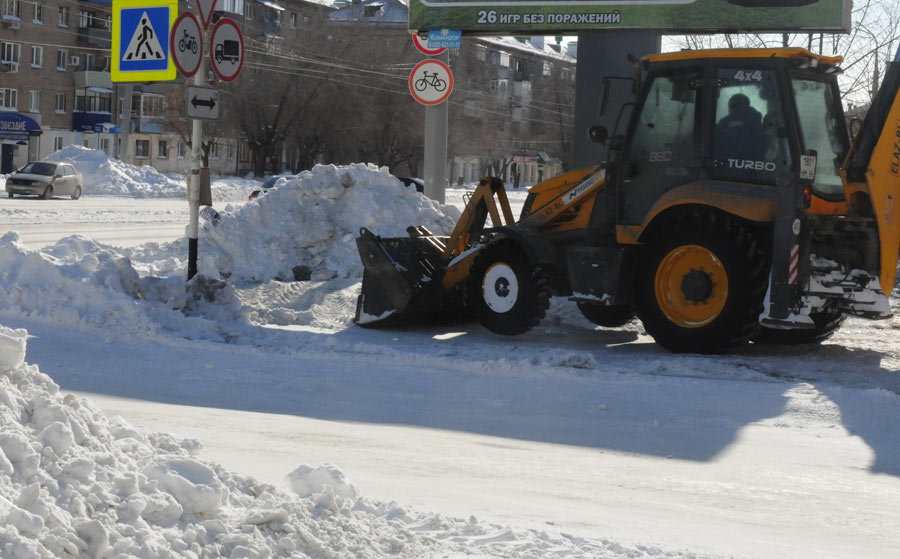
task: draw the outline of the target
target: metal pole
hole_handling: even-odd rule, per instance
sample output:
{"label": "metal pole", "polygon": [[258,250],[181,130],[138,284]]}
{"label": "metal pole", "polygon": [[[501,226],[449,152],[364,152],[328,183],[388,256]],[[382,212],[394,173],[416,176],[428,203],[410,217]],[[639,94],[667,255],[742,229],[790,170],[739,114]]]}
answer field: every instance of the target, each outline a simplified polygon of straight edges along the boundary
{"label": "metal pole", "polygon": [[[424,156],[424,195],[442,204],[445,203],[445,192],[449,104],[446,100],[438,105],[426,106],[425,111]],[[446,49],[444,53],[432,57],[445,63],[449,63],[449,55]]]}
{"label": "metal pole", "polygon": [[121,119],[121,135],[120,140],[121,144],[117,157],[128,164],[131,119],[133,87],[131,83],[124,86],[123,107],[123,115]]}
{"label": "metal pole", "polygon": [[[188,182],[189,204],[189,218],[188,239],[189,247],[187,280],[189,281],[197,274],[198,239],[199,235],[199,217],[201,178],[201,169],[202,163],[201,159],[202,139],[202,119],[193,119],[192,130],[191,168]],[[201,52],[199,68],[193,78],[195,86],[204,86],[205,69],[204,57]],[[202,45],[207,45],[205,30]]]}

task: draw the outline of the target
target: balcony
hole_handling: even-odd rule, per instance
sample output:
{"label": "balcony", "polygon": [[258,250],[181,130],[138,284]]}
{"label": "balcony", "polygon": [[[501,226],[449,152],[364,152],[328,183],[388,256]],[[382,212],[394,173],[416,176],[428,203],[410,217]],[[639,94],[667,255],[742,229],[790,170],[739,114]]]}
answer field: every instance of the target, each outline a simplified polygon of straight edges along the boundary
{"label": "balcony", "polygon": [[111,92],[112,88],[111,76],[109,72],[97,71],[79,71],[74,73],[74,83],[75,89],[88,88],[100,88],[105,89]]}
{"label": "balcony", "polygon": [[77,27],[77,39],[79,44],[97,46],[105,48],[111,48],[111,32],[108,28],[102,27]]}

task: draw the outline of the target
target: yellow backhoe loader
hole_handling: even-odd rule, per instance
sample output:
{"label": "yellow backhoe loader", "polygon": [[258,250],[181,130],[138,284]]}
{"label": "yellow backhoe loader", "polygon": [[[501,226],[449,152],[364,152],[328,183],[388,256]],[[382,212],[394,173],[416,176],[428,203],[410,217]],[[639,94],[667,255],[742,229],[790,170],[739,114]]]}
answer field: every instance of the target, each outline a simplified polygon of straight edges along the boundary
{"label": "yellow backhoe loader", "polygon": [[502,181],[489,177],[480,181],[451,236],[436,236],[421,227],[410,227],[406,238],[381,238],[364,229],[357,242],[365,272],[355,322],[367,326],[414,315],[433,315],[464,308],[492,332],[514,336],[528,331],[544,317],[551,295],[571,297],[588,320],[603,326],[620,326],[637,315],[656,342],[674,352],[721,353],[746,342],[815,343],[830,337],[847,314],[876,320],[892,316],[887,297],[894,286],[900,237],[900,113],[900,51],[855,139],[849,137],[836,76],[841,60],[796,48],[704,50],[652,55],[639,59],[633,81],[634,102],[618,109],[622,130],[591,127],[591,138],[608,146],[608,161],[554,177],[531,188],[518,221],[513,218]]}

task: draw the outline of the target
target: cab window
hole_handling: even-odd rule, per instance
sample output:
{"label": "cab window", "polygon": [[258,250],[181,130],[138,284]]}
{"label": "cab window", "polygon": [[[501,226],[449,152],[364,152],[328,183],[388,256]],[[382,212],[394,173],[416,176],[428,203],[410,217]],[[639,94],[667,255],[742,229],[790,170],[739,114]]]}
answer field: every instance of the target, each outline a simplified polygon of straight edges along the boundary
{"label": "cab window", "polygon": [[733,67],[718,69],[718,78],[723,85],[717,89],[712,147],[713,169],[711,173],[713,178],[727,180],[773,184],[779,173],[790,170],[792,161],[783,104],[779,94],[777,75],[775,71],[748,67]]}
{"label": "cab window", "polygon": [[794,78],[792,82],[795,101],[797,108],[804,151],[816,151],[816,174],[813,188],[816,193],[831,198],[843,196],[843,187],[841,178],[838,173],[847,151],[840,131],[839,116],[836,111],[837,101],[834,97],[834,91],[829,83],[808,79]]}

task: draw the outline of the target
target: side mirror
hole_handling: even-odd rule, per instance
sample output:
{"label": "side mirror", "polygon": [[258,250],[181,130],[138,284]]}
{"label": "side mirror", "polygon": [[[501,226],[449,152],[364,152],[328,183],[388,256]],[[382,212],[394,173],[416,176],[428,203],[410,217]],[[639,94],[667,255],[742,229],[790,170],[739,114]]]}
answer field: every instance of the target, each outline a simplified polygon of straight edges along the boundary
{"label": "side mirror", "polygon": [[595,143],[604,144],[609,139],[609,135],[608,131],[605,126],[599,125],[595,125],[590,127],[588,131],[590,140]]}

